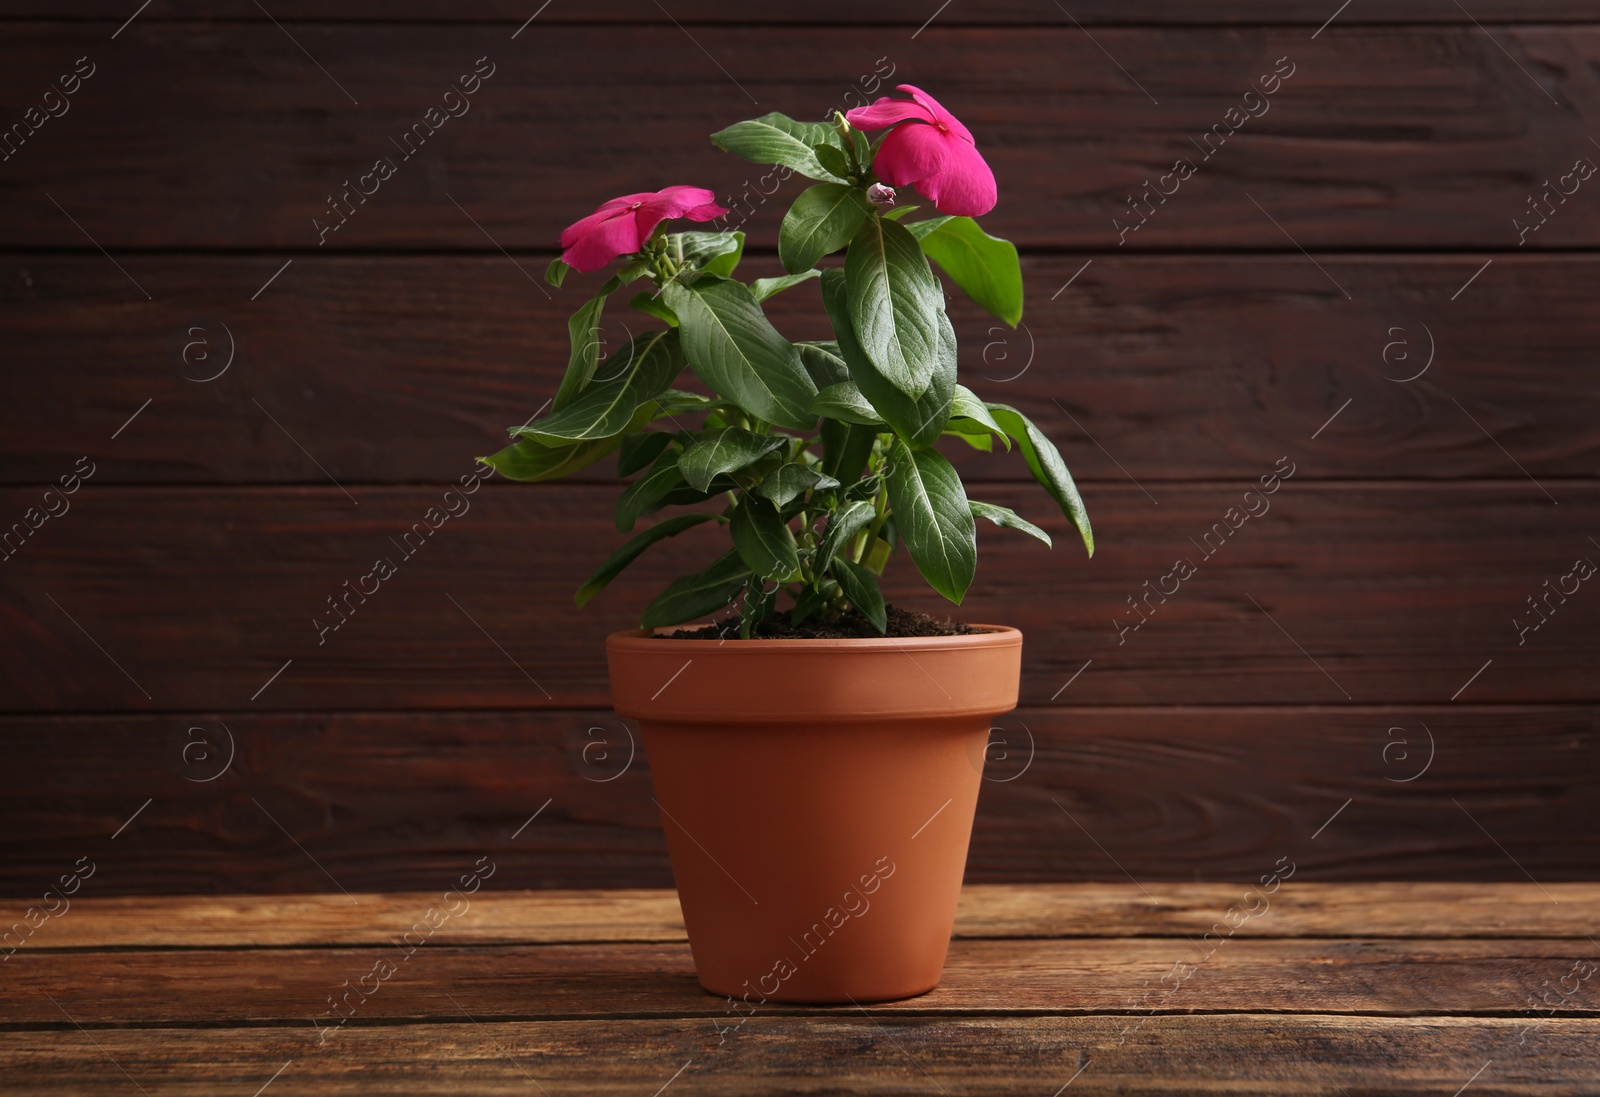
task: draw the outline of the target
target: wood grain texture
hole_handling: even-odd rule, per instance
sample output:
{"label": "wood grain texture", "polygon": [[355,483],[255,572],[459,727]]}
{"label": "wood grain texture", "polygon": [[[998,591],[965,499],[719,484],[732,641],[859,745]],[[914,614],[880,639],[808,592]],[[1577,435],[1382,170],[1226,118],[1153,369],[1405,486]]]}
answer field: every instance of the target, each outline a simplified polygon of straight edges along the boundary
{"label": "wood grain texture", "polygon": [[[52,716],[0,720],[6,762],[0,787],[15,840],[0,858],[0,914],[15,919],[81,857],[96,866],[69,918],[50,920],[33,942],[41,947],[77,945],[78,909],[102,897],[135,894],[408,890],[441,892],[485,855],[496,868],[491,889],[672,885],[645,754],[628,763],[630,726],[603,709],[586,711]],[[1592,879],[1595,818],[1600,721],[1595,708],[1481,706],[1352,708],[1025,708],[995,721],[967,866],[968,882],[1088,880],[1150,890],[1162,909],[1084,910],[1069,893],[1051,932],[1096,933],[1126,922],[1154,934],[1151,917],[1171,918],[1164,932],[1183,933],[1238,899],[1239,884],[1219,883],[1199,901],[1168,893],[1158,881],[1255,881],[1289,861],[1298,881],[1386,879],[1540,881]],[[1400,934],[1434,892],[1411,900],[1388,893],[1372,912],[1343,909],[1329,919],[1361,926],[1360,935]],[[1567,933],[1589,907],[1562,903],[1515,919],[1523,934]],[[218,933],[263,924],[250,904],[173,921],[176,934],[214,918]],[[1472,932],[1493,933],[1497,900],[1450,892]],[[1039,932],[1031,912],[971,914],[996,935]],[[306,912],[292,906],[278,919],[279,943],[323,943],[299,935]],[[113,902],[107,919],[138,918]],[[1024,689],[1046,700],[1058,683]],[[1434,917],[1426,923],[1435,934],[1454,932]],[[228,734],[237,748],[224,774]],[[582,895],[559,907],[568,918]],[[1090,669],[1061,700],[1089,682]]]}
{"label": "wood grain texture", "polygon": [[[716,0],[677,0],[668,10],[644,0],[612,0],[584,5],[530,3],[525,0],[485,0],[466,10],[445,0],[402,0],[377,7],[354,0],[314,3],[309,0],[281,0],[270,9],[279,20],[398,22],[405,20],[504,23],[513,31],[535,14],[538,23],[685,23],[811,24],[919,27],[937,17],[938,25],[1033,24],[1055,25],[1068,22],[1067,17],[1023,0],[997,0],[942,9],[919,0],[884,0],[869,6],[837,0],[775,0],[739,8],[735,18]],[[1071,7],[1071,16],[1082,24],[1151,25],[1303,24],[1314,28],[1329,21],[1332,8],[1317,0],[1232,0],[1203,6],[1169,0],[1082,0]],[[1594,12],[1579,0],[1479,0],[1471,14],[1483,22],[1588,21]],[[1338,14],[1338,24],[1431,23],[1469,23],[1463,11],[1420,0],[1394,0],[1382,5],[1358,5]],[[69,3],[45,4],[38,0],[0,1],[0,18],[108,20],[113,28],[128,19],[128,6],[115,0],[73,0]],[[265,21],[261,8],[242,2],[202,3],[197,0],[172,0],[139,15],[140,21],[200,20]]]}
{"label": "wood grain texture", "polygon": [[945,1091],[972,1094],[1052,1093],[1075,1075],[1073,1093],[1327,1094],[1331,1087],[1378,1095],[1451,1093],[1491,1058],[1469,1093],[1584,1095],[1600,1083],[1593,1055],[1600,1019],[1552,1018],[1518,1044],[1529,1023],[1524,1018],[1405,1018],[1245,1015],[966,1018],[888,1017],[753,1017],[723,1042],[706,1019],[553,1021],[536,1024],[472,1021],[472,998],[459,996],[458,1022],[350,1028],[319,1046],[311,1028],[157,1029],[0,1033],[0,1053],[25,1093],[126,1093],[130,1077],[165,1094],[215,1094],[219,1074],[237,1088],[263,1084],[279,1069],[290,1093],[525,1094],[536,1085],[551,1092],[594,1094],[650,1093],[680,1074],[699,1094],[810,1093],[876,1094]]}
{"label": "wood grain texture", "polygon": [[[1262,912],[1236,929],[1234,940],[1348,938],[1447,941],[1458,939],[1582,939],[1596,933],[1600,884],[1378,881],[1352,886],[1292,880],[1246,904]],[[76,897],[68,913],[52,923],[49,936],[25,945],[26,955],[76,950],[339,947],[388,945],[415,922],[416,913],[440,902],[440,892],[359,892],[356,905],[344,894]],[[953,935],[958,940],[1137,938],[1186,938],[1205,934],[1246,897],[1246,884],[1153,882],[1148,886],[1126,883],[1004,885],[968,883],[962,890]],[[470,915],[451,922],[446,946],[683,942],[686,938],[676,892],[668,888],[508,891],[484,888],[469,897]],[[23,908],[14,901],[0,906],[0,919],[12,921]]]}
{"label": "wood grain texture", "polygon": [[[1028,257],[1024,265],[1029,295],[1023,330],[1006,330],[952,291],[964,382],[984,396],[1024,408],[1056,442],[1080,481],[1257,478],[1280,453],[1308,454],[1299,475],[1309,479],[1474,478],[1579,478],[1600,473],[1600,427],[1587,399],[1600,321],[1591,304],[1600,281],[1600,261],[1589,255],[1502,256],[1456,300],[1450,300],[1487,256],[1323,257],[1318,261],[1357,297],[1348,302],[1303,255],[1286,256],[1165,256]],[[157,300],[129,302],[130,285],[105,258],[10,254],[0,286],[0,322],[24,368],[0,376],[0,478],[13,483],[52,483],[86,453],[98,462],[94,483],[375,483],[452,482],[553,395],[568,357],[566,319],[590,286],[578,278],[549,298],[505,257],[299,257],[256,302],[246,299],[283,264],[279,257],[151,256],[124,259]],[[773,320],[794,339],[827,336],[815,287],[801,287],[771,302]],[[984,480],[1025,476],[1015,460],[950,447],[964,477]],[[616,301],[606,316],[608,346],[656,324]],[[774,257],[751,257],[751,276],[779,272]],[[608,459],[577,477],[602,482],[615,471]],[[114,440],[110,437],[147,399],[151,404]]]}
{"label": "wood grain texture", "polygon": [[[477,1021],[544,1020],[616,1016],[723,1018],[729,1003],[699,987],[688,943],[454,947],[448,924],[410,954],[397,947],[314,949],[18,953],[7,960],[0,1024],[59,1027],[63,1010],[84,1027],[173,1024],[325,1025],[347,1029],[369,1023],[453,1018],[469,994]],[[1600,964],[1600,947],[1583,940],[1410,941],[1241,939],[1207,941],[1120,939],[953,941],[939,988],[918,998],[873,1006],[872,1012],[912,1014],[1090,1014],[1136,1010],[1142,1015],[1182,1012],[1391,1015],[1533,1015],[1541,983],[1576,982],[1574,964]],[[386,961],[394,970],[341,1027],[334,1004],[350,983],[381,969]],[[1566,1016],[1600,1017],[1600,995],[1579,993],[1561,1010]],[[798,1013],[810,1019],[857,1011],[849,1005],[828,1009],[769,1006],[757,1014]],[[410,912],[418,920],[426,903]]]}
{"label": "wood grain texture", "polygon": [[[619,538],[610,518],[615,489],[573,485],[488,485],[467,499],[446,500],[439,486],[240,489],[97,488],[91,483],[5,563],[0,706],[9,711],[598,707],[608,703],[601,643],[674,577],[697,570],[721,552],[715,530],[696,528],[655,548],[583,611],[571,594]],[[986,485],[981,497],[1038,520],[1060,539],[1056,551],[1005,530],[984,530],[977,579],[958,616],[1015,625],[1026,633],[1023,698],[1046,701],[1093,658],[1066,701],[1082,705],[1337,703],[1590,702],[1597,698],[1592,649],[1599,623],[1584,585],[1519,644],[1516,616],[1535,620],[1524,602],[1572,571],[1575,558],[1595,554],[1589,511],[1600,498],[1593,483],[1558,483],[1559,507],[1530,482],[1311,484],[1288,479],[1266,500],[1244,500],[1248,484],[1093,486],[1086,497],[1103,550],[1087,561],[1034,485]],[[889,598],[915,608],[950,611],[902,561],[885,584]],[[1155,593],[1142,620],[1129,601],[1173,571],[1175,558],[1197,569],[1164,604]],[[350,592],[381,556],[397,569],[363,604]],[[21,516],[39,501],[36,489],[0,490],[0,512]],[[430,507],[465,510],[425,538]],[[327,602],[348,596],[343,625]],[[1278,454],[1263,448],[1259,468],[1270,473]],[[407,557],[399,539],[416,525],[413,546]],[[1271,505],[1249,521],[1237,507]]]}
{"label": "wood grain texture", "polygon": [[[1218,934],[1209,954],[1192,939],[1139,937],[1193,928],[1194,908],[1228,900],[1216,889],[1176,886],[1142,897],[1129,888],[977,888],[964,896],[962,932],[1002,925],[1024,937],[957,937],[940,988],[919,998],[856,1009],[752,1005],[746,1012],[699,990],[685,941],[631,939],[664,929],[667,893],[495,895],[483,892],[366,994],[330,1015],[331,997],[398,951],[376,934],[404,928],[407,905],[425,895],[365,895],[365,908],[336,895],[294,900],[168,900],[120,909],[157,930],[136,940],[114,902],[80,904],[77,948],[16,951],[0,994],[0,1058],[12,1093],[103,1092],[113,1085],[180,1093],[276,1083],[302,1093],[507,1091],[640,1092],[648,1085],[731,1093],[1044,1092],[1046,1084],[1088,1092],[1324,1093],[1328,1087],[1378,1094],[1437,1092],[1468,1080],[1485,1093],[1584,1093],[1600,1076],[1591,1050],[1600,1033],[1583,972],[1593,972],[1594,885],[1557,887],[1558,898],[1531,884],[1497,887],[1311,886],[1290,882],[1238,936]],[[533,938],[584,937],[582,943],[496,944],[508,916],[524,918]],[[1065,910],[1099,919],[1105,937],[1060,937]],[[1315,937],[1334,927],[1402,930],[1402,939]],[[192,923],[217,947],[150,948],[179,936]],[[1525,925],[1579,931],[1579,939],[1517,937]],[[1545,988],[1575,979],[1555,1012],[1541,1006]],[[1441,931],[1490,929],[1491,939],[1428,936],[1430,924]],[[323,947],[280,947],[289,924]]]}
{"label": "wood grain texture", "polygon": [[[398,170],[328,238],[327,248],[540,248],[606,197],[655,183],[690,182],[747,202],[752,242],[773,244],[783,201],[800,190],[713,149],[704,137],[738,119],[776,109],[813,117],[863,99],[860,82],[885,57],[895,80],[929,85],[975,131],[1005,190],[987,226],[1025,246],[1117,250],[1132,193],[1185,157],[1204,159],[1198,143],[1281,57],[1295,69],[1262,116],[1247,122],[1126,240],[1128,249],[1517,248],[1526,196],[1595,151],[1588,138],[1597,105],[1589,70],[1600,56],[1600,27],[1365,27],[1335,24],[1313,40],[1304,28],[1107,28],[1092,38],[1065,21],[1041,28],[930,28],[913,39],[900,27],[861,31],[821,27],[788,34],[761,27],[699,27],[691,44],[673,25],[592,27],[548,24],[511,42],[508,27],[303,23],[292,41],[273,23],[133,23],[60,119],[51,121],[7,162],[0,186],[9,210],[0,245],[92,250],[84,233],[106,248],[261,248],[316,252],[330,194],[392,154]],[[11,27],[0,101],[31,103],[86,46],[85,27],[60,23]],[[468,109],[403,162],[395,143],[479,57],[496,66]],[[1592,246],[1600,236],[1600,206],[1579,196],[1560,201],[1546,228],[1528,235],[1528,248]],[[123,300],[146,299],[130,284]]]}

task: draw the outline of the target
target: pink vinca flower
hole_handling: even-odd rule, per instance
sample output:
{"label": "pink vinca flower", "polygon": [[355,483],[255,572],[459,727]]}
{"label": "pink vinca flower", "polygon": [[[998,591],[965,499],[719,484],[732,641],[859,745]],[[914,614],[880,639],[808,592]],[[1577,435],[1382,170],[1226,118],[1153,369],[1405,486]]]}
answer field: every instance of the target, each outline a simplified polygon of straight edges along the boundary
{"label": "pink vinca flower", "polygon": [[850,124],[865,131],[896,127],[881,143],[873,165],[876,175],[894,186],[915,185],[944,214],[978,217],[990,211],[998,201],[995,177],[980,153],[969,130],[932,97],[913,85],[901,84],[898,89],[912,95],[910,100],[882,97],[871,105],[849,111],[846,116]]}
{"label": "pink vinca flower", "polygon": [[663,220],[682,217],[703,222],[728,214],[728,210],[716,204],[713,192],[707,189],[687,186],[671,186],[657,192],[625,195],[605,202],[593,213],[569,226],[561,235],[562,259],[576,270],[586,273],[599,270],[613,259],[639,250],[657,225]]}

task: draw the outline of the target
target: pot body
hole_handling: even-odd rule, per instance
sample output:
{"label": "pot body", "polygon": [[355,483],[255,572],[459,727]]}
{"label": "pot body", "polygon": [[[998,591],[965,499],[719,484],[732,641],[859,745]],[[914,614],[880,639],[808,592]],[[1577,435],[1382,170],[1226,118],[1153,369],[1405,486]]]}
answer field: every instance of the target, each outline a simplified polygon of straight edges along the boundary
{"label": "pot body", "polygon": [[938,985],[955,914],[992,717],[1016,707],[1022,636],[1016,629],[980,625],[981,632],[966,636],[832,640],[666,640],[638,631],[612,634],[607,645],[615,709],[640,723],[698,977],[707,991],[751,1002],[867,1002],[914,996]]}

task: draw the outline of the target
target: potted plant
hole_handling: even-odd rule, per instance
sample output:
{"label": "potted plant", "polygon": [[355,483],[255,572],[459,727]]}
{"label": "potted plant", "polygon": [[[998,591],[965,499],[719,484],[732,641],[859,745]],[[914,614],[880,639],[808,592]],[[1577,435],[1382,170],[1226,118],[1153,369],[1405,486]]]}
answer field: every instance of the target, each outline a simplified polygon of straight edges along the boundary
{"label": "potted plant", "polygon": [[[970,499],[937,443],[946,437],[981,450],[1014,446],[1093,552],[1092,532],[1079,493],[1055,446],[1016,408],[983,401],[958,381],[956,337],[930,257],[956,286],[1005,323],[1018,324],[1024,299],[1016,249],[972,220],[996,205],[995,180],[968,130],[929,95],[906,84],[901,92],[821,124],[770,113],[712,135],[718,148],[811,180],[782,218],[778,252],[786,275],[744,282],[735,276],[745,239],[739,230],[666,232],[667,220],[711,221],[727,215],[709,190],[681,186],[615,198],[567,229],[547,280],[621,266],[570,318],[571,358],[548,415],[511,430],[516,441],[484,462],[512,480],[557,479],[615,453],[619,477],[633,477],[615,507],[620,533],[667,508],[695,506],[633,533],[576,592],[580,607],[654,543],[706,522],[725,526],[733,546],[698,573],[673,581],[643,612],[639,629],[611,634],[606,645],[616,712],[640,723],[698,975],[705,989],[750,1003],[888,1000],[926,992],[939,982],[962,877],[991,717],[1016,707],[1022,635],[1011,627],[951,624],[886,606],[878,578],[901,546],[933,589],[958,604],[974,579],[978,517],[1050,542],[1046,532],[1006,508]],[[791,343],[765,317],[763,301],[817,279],[834,340]],[[640,282],[627,304],[660,323],[601,362],[599,324],[611,295]],[[914,184],[938,214],[914,219],[892,189]],[[725,619],[700,629],[673,629],[727,610]],[[675,387],[687,369],[707,391]]]}

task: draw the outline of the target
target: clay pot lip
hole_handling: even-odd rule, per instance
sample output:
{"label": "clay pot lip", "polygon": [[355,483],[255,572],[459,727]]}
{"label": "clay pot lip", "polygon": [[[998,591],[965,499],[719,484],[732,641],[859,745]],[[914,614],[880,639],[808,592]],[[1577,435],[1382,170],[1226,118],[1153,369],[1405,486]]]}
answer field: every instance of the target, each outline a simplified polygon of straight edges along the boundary
{"label": "clay pot lip", "polygon": [[1016,627],[975,622],[968,626],[982,631],[974,634],[948,636],[723,640],[671,640],[663,644],[655,634],[684,626],[666,626],[655,631],[640,628],[610,633],[606,639],[606,650],[631,654],[674,652],[680,650],[697,655],[724,654],[765,654],[847,652],[959,650],[977,648],[1002,648],[1022,645],[1023,635]]}

